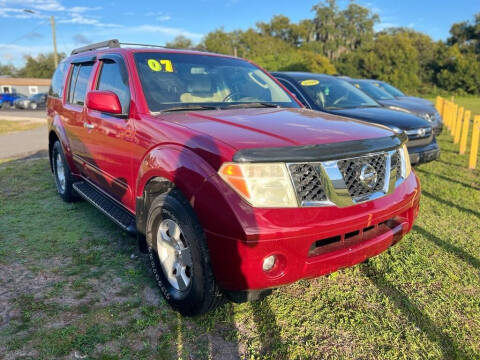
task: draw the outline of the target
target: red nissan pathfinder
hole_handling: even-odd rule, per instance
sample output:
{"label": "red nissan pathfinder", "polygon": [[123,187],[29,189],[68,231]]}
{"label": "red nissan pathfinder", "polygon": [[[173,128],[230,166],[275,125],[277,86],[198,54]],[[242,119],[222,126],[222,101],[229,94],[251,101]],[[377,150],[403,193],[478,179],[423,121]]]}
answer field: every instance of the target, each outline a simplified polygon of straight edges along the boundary
{"label": "red nissan pathfinder", "polygon": [[154,277],[169,304],[184,315],[195,315],[209,311],[225,298],[239,301],[259,299],[270,289],[302,279],[316,277],[359,263],[388,249],[411,229],[419,210],[420,184],[410,166],[405,134],[377,125],[306,109],[278,82],[262,69],[248,61],[231,56],[156,47],[122,47],[116,39],[74,50],[71,56],[61,63],[54,74],[48,100],[49,147],[50,161],[59,195],[67,202],[83,197],[125,230],[137,235],[141,249],[149,254]]}

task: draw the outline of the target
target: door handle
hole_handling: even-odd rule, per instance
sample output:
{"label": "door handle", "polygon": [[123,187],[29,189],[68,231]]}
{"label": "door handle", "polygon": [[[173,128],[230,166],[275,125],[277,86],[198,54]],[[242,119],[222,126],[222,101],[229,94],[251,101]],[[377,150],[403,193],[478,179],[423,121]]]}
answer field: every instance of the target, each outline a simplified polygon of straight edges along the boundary
{"label": "door handle", "polygon": [[84,122],[84,127],[88,129],[92,129],[96,126],[93,124],[89,124],[91,123]]}

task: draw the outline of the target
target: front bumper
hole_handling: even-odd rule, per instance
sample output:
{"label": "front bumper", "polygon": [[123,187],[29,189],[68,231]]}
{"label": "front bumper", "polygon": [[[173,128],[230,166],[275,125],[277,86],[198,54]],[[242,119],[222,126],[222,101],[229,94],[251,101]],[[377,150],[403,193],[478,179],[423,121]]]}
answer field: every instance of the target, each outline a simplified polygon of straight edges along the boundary
{"label": "front bumper", "polygon": [[[332,207],[310,207],[287,209],[254,209],[235,204],[231,205],[236,215],[225,213],[225,222],[232,215],[237,217],[244,233],[244,238],[227,236],[224,232],[231,231],[222,222],[221,218],[209,219],[206,210],[199,212],[200,208],[195,210],[204,226],[212,263],[216,279],[220,286],[229,291],[254,290],[276,287],[305,278],[318,277],[361,262],[384,251],[401,239],[412,227],[419,210],[420,188],[417,176],[413,173],[391,194],[372,201],[344,208]],[[263,259],[271,255],[277,256],[277,262],[271,271],[265,272],[262,268]],[[200,204],[202,190],[195,203]],[[225,195],[232,200],[229,194]]]}
{"label": "front bumper", "polygon": [[430,144],[423,146],[416,147],[412,148],[408,148],[409,155],[410,157],[410,161],[412,165],[416,165],[429,162],[438,159],[440,155],[440,149],[435,139]]}

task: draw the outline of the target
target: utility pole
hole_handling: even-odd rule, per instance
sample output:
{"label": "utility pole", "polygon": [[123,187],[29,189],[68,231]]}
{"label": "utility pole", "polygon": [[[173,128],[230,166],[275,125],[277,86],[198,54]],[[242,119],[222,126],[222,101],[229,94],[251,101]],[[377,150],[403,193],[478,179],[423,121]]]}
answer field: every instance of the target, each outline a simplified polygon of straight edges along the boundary
{"label": "utility pole", "polygon": [[55,68],[57,68],[58,64],[58,58],[56,42],[55,22],[54,16],[51,16],[50,19],[52,30],[53,45],[54,51],[54,60]]}
{"label": "utility pole", "polygon": [[[53,46],[54,51],[53,53],[54,57],[54,61],[55,69],[58,65],[58,56],[56,42],[55,22],[54,16],[50,16],[50,21],[52,30]],[[37,12],[33,10],[29,9],[24,9],[23,11],[26,13],[32,14],[36,14]]]}

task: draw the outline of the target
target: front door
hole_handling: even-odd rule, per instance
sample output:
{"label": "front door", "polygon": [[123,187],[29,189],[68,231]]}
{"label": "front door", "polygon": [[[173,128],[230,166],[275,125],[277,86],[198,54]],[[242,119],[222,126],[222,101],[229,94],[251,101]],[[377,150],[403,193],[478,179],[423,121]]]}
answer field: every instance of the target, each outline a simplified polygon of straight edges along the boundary
{"label": "front door", "polygon": [[114,115],[86,108],[85,125],[87,132],[85,139],[89,153],[86,159],[88,171],[88,178],[108,194],[131,210],[135,209],[133,192],[134,186],[131,179],[132,175],[132,158],[131,147],[134,134],[133,120],[129,117],[130,97],[128,75],[122,56],[115,54],[101,56],[98,63],[97,78],[92,87],[95,90],[112,91],[117,95],[122,106],[122,115]]}

